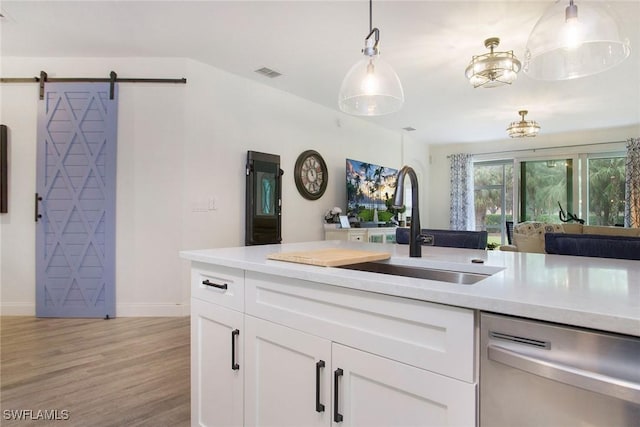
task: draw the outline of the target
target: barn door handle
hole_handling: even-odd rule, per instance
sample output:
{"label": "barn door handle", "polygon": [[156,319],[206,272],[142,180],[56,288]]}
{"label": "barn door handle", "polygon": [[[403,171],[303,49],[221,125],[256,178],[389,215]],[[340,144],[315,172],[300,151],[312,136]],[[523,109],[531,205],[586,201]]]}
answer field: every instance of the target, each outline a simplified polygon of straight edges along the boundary
{"label": "barn door handle", "polygon": [[204,285],[209,286],[225,290],[229,287],[228,286],[226,283],[222,284],[218,284],[210,281],[209,279],[206,279],[202,281],[203,286]]}
{"label": "barn door handle", "polygon": [[339,397],[339,390],[338,379],[343,375],[343,371],[340,367],[334,371],[334,422],[338,423],[343,421],[343,415],[339,413],[338,409]]}
{"label": "barn door handle", "polygon": [[231,339],[232,349],[231,347],[232,357],[232,363],[231,361],[232,366],[232,370],[239,370],[239,365],[236,361],[235,355],[236,355],[235,343],[236,341],[236,336],[239,336],[240,332],[238,329],[236,329],[232,331]]}
{"label": "barn door handle", "polygon": [[39,202],[40,202],[44,199],[37,193],[35,193],[35,222],[38,222],[39,219],[43,217],[42,216],[39,212]]}
{"label": "barn door handle", "polygon": [[321,360],[319,360],[316,364],[316,398],[315,400],[316,412],[324,412],[325,408],[324,404],[320,403],[320,370],[325,367],[325,361]]}

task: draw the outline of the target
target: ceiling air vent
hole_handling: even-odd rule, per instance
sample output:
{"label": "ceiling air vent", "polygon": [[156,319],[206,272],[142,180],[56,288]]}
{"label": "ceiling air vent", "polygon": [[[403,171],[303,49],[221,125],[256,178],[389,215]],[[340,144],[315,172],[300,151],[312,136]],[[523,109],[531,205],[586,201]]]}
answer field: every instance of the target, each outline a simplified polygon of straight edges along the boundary
{"label": "ceiling air vent", "polygon": [[266,67],[264,67],[254,71],[257,73],[263,75],[270,78],[275,78],[281,76],[282,74],[276,71]]}
{"label": "ceiling air vent", "polygon": [[403,128],[402,129],[409,132],[417,130],[415,128],[408,126]]}

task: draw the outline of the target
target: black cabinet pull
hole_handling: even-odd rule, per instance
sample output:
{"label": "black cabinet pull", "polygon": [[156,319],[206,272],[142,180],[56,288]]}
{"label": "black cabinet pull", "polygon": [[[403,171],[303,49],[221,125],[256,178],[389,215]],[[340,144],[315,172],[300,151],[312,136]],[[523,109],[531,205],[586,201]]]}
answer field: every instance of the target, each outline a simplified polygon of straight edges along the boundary
{"label": "black cabinet pull", "polygon": [[236,340],[235,337],[240,335],[240,330],[236,329],[232,331],[231,339],[232,349],[231,348],[232,356],[231,366],[232,364],[232,370],[239,370],[239,365],[236,361],[235,357],[236,353],[235,344]]}
{"label": "black cabinet pull", "polygon": [[316,364],[316,398],[315,400],[316,412],[324,412],[325,408],[324,404],[320,403],[320,370],[325,367],[325,361],[321,360],[319,360]]}
{"label": "black cabinet pull", "polygon": [[37,193],[35,193],[35,222],[38,222],[39,219],[43,217],[42,216],[39,212],[39,202],[40,202],[44,199]]}
{"label": "black cabinet pull", "polygon": [[338,408],[339,396],[339,392],[338,379],[343,375],[343,371],[340,367],[334,371],[334,422],[338,423],[343,421],[343,415],[339,413]]}
{"label": "black cabinet pull", "polygon": [[219,284],[211,282],[209,279],[206,279],[202,281],[203,286],[204,285],[214,287],[220,289],[226,290],[228,287],[229,286],[225,283],[223,284]]}

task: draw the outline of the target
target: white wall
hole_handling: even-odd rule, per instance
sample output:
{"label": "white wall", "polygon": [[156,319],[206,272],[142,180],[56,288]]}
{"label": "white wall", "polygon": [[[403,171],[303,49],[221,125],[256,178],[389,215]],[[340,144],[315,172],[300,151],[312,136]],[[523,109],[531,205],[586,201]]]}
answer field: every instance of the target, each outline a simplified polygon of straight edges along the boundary
{"label": "white wall", "polygon": [[[449,179],[449,163],[448,155],[458,153],[468,153],[488,158],[508,158],[514,156],[549,155],[555,152],[573,153],[577,150],[581,152],[595,152],[607,149],[605,145],[596,145],[588,147],[562,148],[552,151],[546,148],[587,144],[595,144],[624,141],[629,138],[640,136],[640,124],[638,125],[619,128],[551,135],[541,135],[532,139],[514,139],[508,138],[503,140],[471,144],[436,145],[430,145],[429,167],[430,181],[439,184],[431,186],[431,198],[428,207],[429,227],[449,229],[450,186]],[[537,152],[530,152],[518,151],[527,149],[538,150]],[[487,156],[482,153],[498,153]],[[617,144],[618,149],[625,144]]]}
{"label": "white wall", "polygon": [[[43,69],[51,76],[105,76],[113,69],[121,77],[188,78],[187,85],[147,84],[120,84],[118,136],[116,296],[118,316],[143,315],[179,315],[188,313],[189,288],[188,263],[178,257],[179,250],[242,245],[244,241],[245,160],[247,149],[280,155],[283,171],[283,242],[290,242],[323,239],[321,219],[327,208],[345,205],[345,157],[398,168],[405,162],[414,165],[423,178],[428,177],[426,148],[412,141],[409,135],[382,129],[370,123],[334,111],[252,81],[235,76],[198,62],[182,59],[88,58],[2,58],[2,77],[36,76]],[[1,121],[10,128],[9,213],[1,215],[0,258],[0,298],[2,314],[33,314],[35,310],[35,228],[33,220],[33,197],[35,185],[37,102],[38,88],[36,84],[2,84]],[[292,174],[296,157],[306,149],[315,149],[323,156],[329,168],[329,184],[325,195],[317,201],[304,200],[296,190]],[[210,197],[215,200],[215,210],[194,213],[194,208],[208,207]]]}

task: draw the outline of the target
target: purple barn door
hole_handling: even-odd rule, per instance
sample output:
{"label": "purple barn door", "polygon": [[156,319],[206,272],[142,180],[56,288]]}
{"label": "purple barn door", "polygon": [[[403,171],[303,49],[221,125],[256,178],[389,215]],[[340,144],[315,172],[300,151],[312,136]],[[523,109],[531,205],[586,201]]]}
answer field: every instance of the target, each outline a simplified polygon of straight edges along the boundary
{"label": "purple barn door", "polygon": [[106,83],[46,83],[44,99],[40,101],[38,123],[36,219],[36,316],[44,317],[115,317],[115,208],[117,109],[117,85],[114,89],[114,99],[110,99],[110,85]]}

